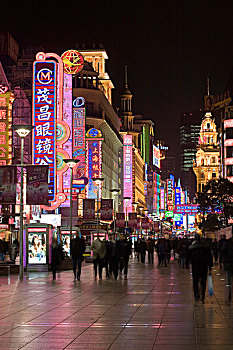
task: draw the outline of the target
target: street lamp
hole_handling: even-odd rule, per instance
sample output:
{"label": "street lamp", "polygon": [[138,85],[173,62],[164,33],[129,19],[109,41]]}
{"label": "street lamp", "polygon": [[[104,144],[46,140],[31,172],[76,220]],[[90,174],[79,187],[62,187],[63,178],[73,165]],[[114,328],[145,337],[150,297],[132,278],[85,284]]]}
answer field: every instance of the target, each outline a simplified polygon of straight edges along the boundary
{"label": "street lamp", "polygon": [[132,202],[132,205],[134,206],[134,210],[136,214],[137,206],[139,203],[140,202]]}
{"label": "street lamp", "polygon": [[116,207],[115,198],[117,194],[118,194],[120,190],[118,189],[113,189],[109,191],[114,195],[114,202],[113,200],[114,208],[114,233],[115,235],[116,227],[116,221],[115,223],[116,219]]}
{"label": "street lamp", "polygon": [[126,211],[126,229],[128,226],[127,213],[127,209],[128,203],[131,198],[132,197],[123,197],[124,202],[125,200],[126,207],[125,205]]}
{"label": "street lamp", "polygon": [[96,177],[98,178],[92,178],[93,182],[95,182],[96,183],[98,187],[97,194],[97,239],[99,236],[99,202],[100,192],[99,194],[100,190],[100,186],[104,180],[104,178]]}
{"label": "street lamp", "polygon": [[76,159],[63,159],[66,164],[67,164],[70,169],[70,255],[71,253],[71,248],[72,230],[72,218],[73,220],[72,206],[73,202],[72,201],[72,197],[73,179],[73,168],[78,164],[80,160]]}
{"label": "street lamp", "polygon": [[24,279],[23,278],[24,272],[23,260],[24,250],[23,243],[24,245],[23,238],[23,164],[24,144],[24,138],[33,130],[34,126],[30,125],[14,125],[13,124],[12,129],[17,133],[21,140],[21,170],[20,191],[20,280]]}
{"label": "street lamp", "polygon": [[[140,215],[141,217],[142,215],[142,211],[144,207],[142,206],[139,207]],[[141,227],[141,221],[140,224],[140,238],[142,236]]]}

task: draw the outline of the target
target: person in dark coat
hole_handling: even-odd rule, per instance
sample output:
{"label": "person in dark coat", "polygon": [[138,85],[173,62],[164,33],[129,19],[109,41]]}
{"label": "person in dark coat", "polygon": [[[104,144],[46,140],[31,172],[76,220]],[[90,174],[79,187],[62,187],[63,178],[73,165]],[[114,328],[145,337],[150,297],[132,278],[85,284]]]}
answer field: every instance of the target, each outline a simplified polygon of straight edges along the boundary
{"label": "person in dark coat", "polygon": [[[71,240],[71,249],[72,261],[73,267],[74,279],[80,280],[81,275],[81,271],[82,265],[83,255],[86,249],[85,242],[83,238],[77,237]],[[78,270],[77,268],[78,266]]]}
{"label": "person in dark coat", "polygon": [[[205,302],[205,294],[208,269],[210,274],[213,264],[211,252],[211,246],[207,240],[201,240],[199,235],[196,233],[195,239],[189,247],[190,251],[190,255],[192,266],[193,288],[194,293],[194,297],[196,301],[200,299],[200,296],[203,303]],[[199,281],[201,289],[199,293]]]}
{"label": "person in dark coat", "polygon": [[153,239],[151,238],[149,238],[147,247],[148,251],[148,259],[149,263],[153,264],[154,262],[154,255],[155,243]]}
{"label": "person in dark coat", "polygon": [[167,255],[166,257],[167,253],[167,249],[166,242],[165,238],[160,238],[158,241],[156,248],[157,248],[158,260],[158,266],[161,266],[159,265],[164,264],[166,267],[167,265],[167,259],[166,261]]}
{"label": "person in dark coat", "polygon": [[131,253],[131,245],[129,241],[125,235],[121,234],[120,233],[120,238],[117,242],[116,240],[116,246],[115,255],[116,253],[115,260],[115,268],[114,275],[116,280],[118,276],[118,271],[120,268],[120,277],[122,276],[122,272],[124,268],[124,275],[125,279],[127,279],[128,269],[128,265],[129,257]]}
{"label": "person in dark coat", "polygon": [[106,270],[106,278],[108,278],[112,277],[113,271],[114,273],[115,259],[115,244],[114,235],[109,235],[109,240],[105,242],[106,246],[105,266]]}
{"label": "person in dark coat", "polygon": [[140,248],[142,249],[140,249],[141,253],[141,262],[144,263],[145,263],[145,258],[147,249],[147,245],[143,237],[141,240]]}
{"label": "person in dark coat", "polygon": [[225,266],[227,277],[227,283],[228,281],[227,287],[229,288],[229,292],[228,297],[230,302],[231,300],[231,289],[232,285],[233,267],[233,238],[231,238],[227,240],[223,243],[222,249],[222,253],[225,264]]}
{"label": "person in dark coat", "polygon": [[64,254],[63,249],[61,244],[58,244],[58,242],[57,238],[53,238],[52,250],[52,254],[51,269],[52,267],[53,280],[57,279],[56,278],[56,273],[59,266],[61,262],[64,258]]}
{"label": "person in dark coat", "polygon": [[215,238],[213,243],[212,244],[212,249],[215,262],[215,264],[217,264],[219,251],[218,250],[218,242],[216,238]]}
{"label": "person in dark coat", "polygon": [[219,241],[219,261],[220,269],[222,268],[222,264],[224,267],[224,258],[222,250],[222,248],[226,241],[226,235],[222,235],[221,239]]}

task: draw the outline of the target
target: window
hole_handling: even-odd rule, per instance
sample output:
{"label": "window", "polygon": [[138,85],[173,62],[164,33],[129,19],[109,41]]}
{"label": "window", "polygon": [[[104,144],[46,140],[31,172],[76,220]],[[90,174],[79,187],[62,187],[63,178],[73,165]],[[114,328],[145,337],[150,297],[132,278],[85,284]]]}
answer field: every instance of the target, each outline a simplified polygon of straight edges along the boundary
{"label": "window", "polygon": [[226,153],[226,157],[228,158],[232,158],[233,156],[233,146],[229,146],[228,148],[227,146]]}
{"label": "window", "polygon": [[226,168],[227,173],[227,177],[232,176],[233,176],[233,166],[232,165],[228,165]]}
{"label": "window", "polygon": [[226,139],[233,139],[233,128],[227,128],[226,131]]}
{"label": "window", "polygon": [[212,178],[216,178],[217,174],[216,173],[212,173]]}
{"label": "window", "polygon": [[215,164],[215,157],[212,157],[211,159],[211,163],[214,164]]}
{"label": "window", "polygon": [[210,123],[207,123],[207,129],[210,129]]}

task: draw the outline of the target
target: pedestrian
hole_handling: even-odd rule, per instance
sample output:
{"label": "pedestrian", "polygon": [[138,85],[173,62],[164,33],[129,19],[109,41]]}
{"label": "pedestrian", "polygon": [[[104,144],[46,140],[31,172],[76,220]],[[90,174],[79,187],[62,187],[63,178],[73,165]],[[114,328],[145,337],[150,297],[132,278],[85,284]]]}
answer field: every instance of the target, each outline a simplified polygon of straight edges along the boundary
{"label": "pedestrian", "polygon": [[108,238],[109,238],[107,242],[106,240],[106,251],[105,262],[106,274],[106,278],[111,278],[114,272],[115,260],[115,239],[114,235],[110,234]]}
{"label": "pedestrian", "polygon": [[219,261],[220,269],[222,268],[222,264],[224,267],[224,262],[222,249],[223,245],[226,241],[226,235],[222,235],[220,240],[219,241]]}
{"label": "pedestrian", "polygon": [[215,264],[217,264],[218,260],[218,252],[219,254],[218,247],[218,242],[216,238],[215,238],[212,244],[212,249],[214,260],[215,260]]}
{"label": "pedestrian", "polygon": [[15,263],[16,258],[18,254],[19,243],[17,239],[14,239],[13,243],[11,244],[10,253],[10,257],[12,262]]}
{"label": "pedestrian", "polygon": [[153,239],[151,238],[149,238],[148,241],[147,250],[148,248],[148,259],[149,263],[153,264],[154,262],[154,255],[155,243]]}
{"label": "pedestrian", "polygon": [[141,262],[144,263],[145,263],[145,258],[147,249],[147,245],[145,241],[144,236],[141,240],[140,248],[141,256]]}
{"label": "pedestrian", "polygon": [[[213,264],[211,252],[211,247],[208,241],[199,239],[201,238],[197,233],[193,242],[189,247],[192,266],[193,288],[195,302],[201,298],[203,304],[205,301],[205,296],[207,276],[208,270],[210,275]],[[199,288],[199,283],[200,285],[200,291]]]}
{"label": "pedestrian", "polygon": [[5,243],[1,238],[0,241],[0,260],[3,261],[4,261],[5,257]]}
{"label": "pedestrian", "polygon": [[71,240],[71,252],[73,269],[74,279],[80,280],[81,274],[82,265],[83,255],[86,249],[85,243],[84,239],[77,236],[77,237]]}
{"label": "pedestrian", "polygon": [[103,265],[106,253],[106,245],[104,241],[100,241],[99,237],[97,237],[92,243],[91,247],[92,253],[93,263],[94,267],[95,279],[97,278],[97,269],[98,271],[100,281],[102,278],[102,273]]}
{"label": "pedestrian", "polygon": [[59,266],[62,260],[64,260],[64,254],[63,249],[61,244],[58,244],[58,242],[57,238],[54,237],[53,239],[52,248],[52,256],[51,267],[53,276],[53,280],[56,280],[56,274]]}
{"label": "pedestrian", "polygon": [[187,240],[185,238],[181,238],[183,239],[180,239],[178,246],[179,261],[180,265],[181,268],[185,268],[185,266],[188,254],[188,247]]}
{"label": "pedestrian", "polygon": [[139,238],[136,242],[135,240],[134,247],[135,251],[135,255],[138,261],[139,261],[140,257],[141,247],[141,242]]}
{"label": "pedestrian", "polygon": [[167,266],[166,253],[167,255],[166,246],[166,242],[164,237],[163,237],[159,239],[157,245],[158,262],[158,266],[162,266],[160,265],[164,264],[164,266]]}
{"label": "pedestrian", "polygon": [[124,278],[127,279],[129,257],[131,253],[131,246],[130,242],[124,234],[120,234],[120,238],[116,243],[116,253],[115,268],[114,275],[116,280],[118,276],[118,271],[120,268],[120,278],[122,277],[122,273],[124,269]]}
{"label": "pedestrian", "polygon": [[230,238],[223,243],[222,250],[223,257],[225,262],[225,266],[227,278],[227,286],[229,289],[228,297],[230,302],[231,300],[231,285],[233,273],[233,238]]}
{"label": "pedestrian", "polygon": [[171,257],[171,242],[168,235],[165,236],[166,248],[166,255],[167,261],[169,264]]}

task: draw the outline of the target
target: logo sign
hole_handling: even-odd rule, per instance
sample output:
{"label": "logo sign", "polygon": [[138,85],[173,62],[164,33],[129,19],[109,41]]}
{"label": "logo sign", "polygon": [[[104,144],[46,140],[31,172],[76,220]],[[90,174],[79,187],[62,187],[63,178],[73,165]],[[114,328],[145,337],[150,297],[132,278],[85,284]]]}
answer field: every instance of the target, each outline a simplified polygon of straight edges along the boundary
{"label": "logo sign", "polygon": [[173,211],[166,211],[165,214],[165,218],[172,218],[174,216]]}
{"label": "logo sign", "polygon": [[[128,203],[127,204],[127,208],[128,212],[132,211],[133,188],[133,150],[132,135],[123,135],[123,163],[124,161],[123,169],[124,175],[123,173],[124,185],[124,197],[129,197],[130,199]],[[126,201],[124,201],[124,211],[126,211]]]}
{"label": "logo sign", "polygon": [[73,107],[77,108],[84,107],[85,103],[85,99],[82,97],[77,97],[73,102]]}
{"label": "logo sign", "polygon": [[49,201],[53,201],[55,199],[56,187],[56,89],[56,62],[52,61],[35,61],[33,65],[33,124],[35,127],[33,131],[33,163],[37,165],[49,165],[49,178],[48,189],[49,193],[48,195]]}
{"label": "logo sign", "polygon": [[4,86],[0,84],[0,94],[5,94],[8,90],[9,88],[6,86]]}
{"label": "logo sign", "polygon": [[80,52],[76,50],[69,50],[65,52],[64,52],[61,57],[62,60],[64,65],[64,72],[68,74],[76,75],[77,74],[83,69],[84,65],[84,59]]}

